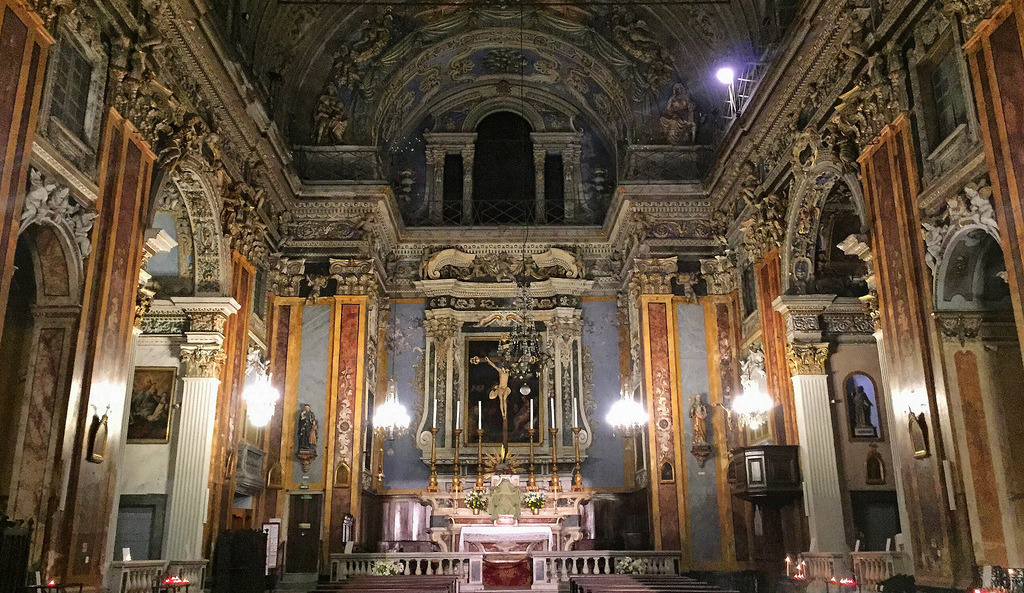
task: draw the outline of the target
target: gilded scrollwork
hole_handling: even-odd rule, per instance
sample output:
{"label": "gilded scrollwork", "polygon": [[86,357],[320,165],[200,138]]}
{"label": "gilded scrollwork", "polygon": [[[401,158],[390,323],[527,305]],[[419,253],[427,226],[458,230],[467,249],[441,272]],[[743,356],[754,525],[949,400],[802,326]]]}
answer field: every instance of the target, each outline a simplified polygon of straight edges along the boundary
{"label": "gilded scrollwork", "polygon": [[787,346],[786,357],[791,375],[826,375],[825,367],[829,353],[829,345],[825,343],[795,343]]}

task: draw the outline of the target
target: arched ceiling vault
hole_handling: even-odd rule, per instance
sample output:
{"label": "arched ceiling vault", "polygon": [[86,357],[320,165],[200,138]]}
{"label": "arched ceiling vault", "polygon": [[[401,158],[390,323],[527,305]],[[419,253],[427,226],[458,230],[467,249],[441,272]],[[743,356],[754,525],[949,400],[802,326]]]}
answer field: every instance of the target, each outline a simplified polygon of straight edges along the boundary
{"label": "arched ceiling vault", "polygon": [[[598,93],[622,125],[617,130],[630,137],[619,140],[658,143],[657,120],[675,86],[680,84],[704,115],[721,108],[723,89],[713,81],[713,69],[724,63],[759,59],[777,3],[767,0],[728,0],[718,3],[630,4],[573,6],[532,4],[504,9],[471,1],[433,6],[393,4],[340,5],[329,2],[291,2],[243,0],[214,0],[230,39],[254,75],[268,93],[276,122],[296,144],[310,135],[310,118],[318,98],[330,84],[337,87],[350,115],[350,142],[370,142],[381,134],[382,112],[407,99],[410,91],[416,103],[423,97],[408,85],[420,84],[433,99],[459,94],[488,76],[517,75],[518,69],[498,59],[481,63],[489,50],[519,50],[520,26],[527,63],[527,87],[542,84],[538,66],[557,65],[563,86],[551,85],[548,91],[575,105],[578,111],[607,118],[609,110],[596,107]],[[471,48],[478,51],[472,66],[449,63]]]}

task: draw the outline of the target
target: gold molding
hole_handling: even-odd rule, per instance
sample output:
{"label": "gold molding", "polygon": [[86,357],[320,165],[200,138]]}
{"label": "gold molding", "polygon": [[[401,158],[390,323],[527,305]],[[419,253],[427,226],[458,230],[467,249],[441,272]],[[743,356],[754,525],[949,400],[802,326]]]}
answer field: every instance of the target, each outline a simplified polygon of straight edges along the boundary
{"label": "gold molding", "polygon": [[786,357],[791,376],[806,375],[826,375],[825,366],[829,353],[829,343],[794,343],[786,346]]}

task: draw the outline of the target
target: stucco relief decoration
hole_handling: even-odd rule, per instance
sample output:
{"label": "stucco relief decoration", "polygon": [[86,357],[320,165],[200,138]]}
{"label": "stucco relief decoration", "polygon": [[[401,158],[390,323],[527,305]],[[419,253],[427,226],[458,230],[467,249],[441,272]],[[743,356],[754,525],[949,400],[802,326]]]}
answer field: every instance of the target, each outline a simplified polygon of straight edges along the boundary
{"label": "stucco relief decoration", "polygon": [[[617,5],[612,7],[608,16],[611,27],[613,41],[637,63],[638,71],[635,83],[638,90],[642,89],[653,93],[670,78],[674,65],[674,60],[668,49],[659,41],[645,20],[638,17],[632,9],[622,5]],[[642,98],[634,94],[634,99]]]}
{"label": "stucco relief decoration", "polygon": [[[196,293],[219,292],[221,287],[221,247],[218,220],[211,205],[213,189],[202,179],[198,173],[190,168],[183,168],[171,178],[185,203],[192,226],[192,244],[194,251],[195,265]],[[164,209],[175,210],[173,203],[164,203]]]}
{"label": "stucco relief decoration", "polygon": [[229,184],[223,193],[222,228],[232,247],[252,262],[263,261],[269,251],[267,237],[268,232],[266,223],[261,216],[264,196],[264,192],[245,181],[234,181]]}
{"label": "stucco relief decoration", "polygon": [[983,322],[982,315],[957,313],[953,314],[947,313],[941,314],[937,313],[935,317],[938,327],[944,339],[958,342],[962,347],[969,341],[973,341],[978,339]]}
{"label": "stucco relief decoration", "polygon": [[840,96],[840,102],[835,108],[822,136],[824,142],[847,171],[854,172],[858,170],[857,158],[866,146],[874,140],[885,126],[892,122],[902,110],[899,96],[895,89],[901,85],[904,74],[898,55],[877,54],[867,57],[867,70],[857,78],[851,88]]}
{"label": "stucco relief decoration", "polygon": [[945,211],[937,220],[922,223],[924,241],[926,249],[926,262],[933,274],[937,272],[938,267],[949,244],[949,240],[960,230],[969,227],[979,227],[994,238],[997,242],[1000,241],[998,225],[991,201],[992,191],[987,179],[967,184],[961,193],[947,199]]}
{"label": "stucco relief decoration", "polygon": [[740,362],[740,378],[741,384],[746,385],[757,382],[766,378],[764,351],[758,346],[751,349],[744,354]]}
{"label": "stucco relief decoration", "polygon": [[743,234],[744,250],[752,262],[756,262],[772,249],[779,246],[785,233],[785,217],[788,205],[788,194],[782,191],[760,194],[756,191],[759,184],[754,164],[748,161],[744,166],[744,178],[741,184],[741,194],[747,204],[753,211],[753,217],[742,224],[740,229]]}
{"label": "stucco relief decoration", "polygon": [[420,277],[424,280],[451,278],[468,281],[492,280],[497,282],[512,281],[519,277],[524,277],[541,280],[554,277],[561,278],[582,278],[585,273],[585,266],[579,254],[563,249],[553,247],[544,252],[522,258],[505,252],[479,255],[468,253],[457,248],[447,248],[434,252],[426,251],[421,264]]}
{"label": "stucco relief decoration", "polygon": [[652,376],[653,398],[656,413],[655,428],[656,442],[659,459],[673,459],[673,429],[670,380],[666,369],[656,369]]}
{"label": "stucco relief decoration", "polygon": [[786,356],[791,375],[824,375],[826,362],[828,357],[829,349],[828,344],[810,344],[798,343],[787,346]]}
{"label": "stucco relief decoration", "polygon": [[55,183],[48,183],[44,177],[38,170],[30,168],[29,183],[23,207],[19,232],[23,232],[31,224],[49,223],[64,229],[74,241],[83,260],[89,255],[91,248],[89,235],[98,213],[80,206],[69,193],[70,189]]}

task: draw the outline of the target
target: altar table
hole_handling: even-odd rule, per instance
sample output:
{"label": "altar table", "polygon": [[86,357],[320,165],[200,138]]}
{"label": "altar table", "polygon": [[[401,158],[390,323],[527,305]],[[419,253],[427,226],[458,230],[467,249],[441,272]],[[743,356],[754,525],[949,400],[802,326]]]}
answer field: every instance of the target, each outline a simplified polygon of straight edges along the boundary
{"label": "altar table", "polygon": [[553,534],[551,527],[544,525],[467,525],[462,527],[459,539],[459,551],[468,552],[472,551],[493,552],[509,552],[550,551],[554,549]]}

